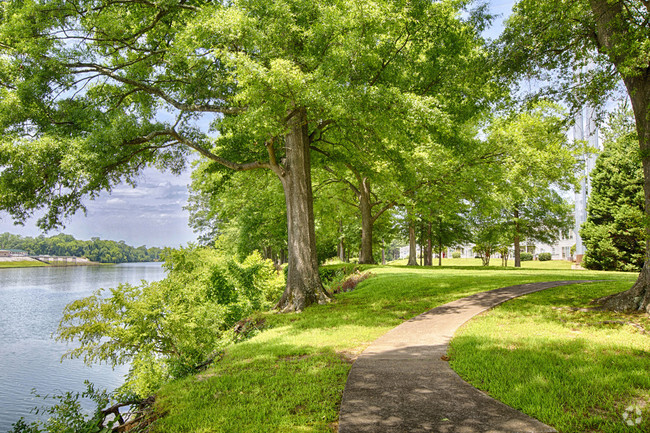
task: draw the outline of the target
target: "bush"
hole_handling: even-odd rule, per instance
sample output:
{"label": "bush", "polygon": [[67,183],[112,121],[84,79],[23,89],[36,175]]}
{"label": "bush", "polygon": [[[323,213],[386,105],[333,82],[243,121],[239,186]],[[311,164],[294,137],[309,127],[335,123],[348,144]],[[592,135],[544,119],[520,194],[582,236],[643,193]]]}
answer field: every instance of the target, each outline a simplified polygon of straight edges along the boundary
{"label": "bush", "polygon": [[456,251],[452,253],[452,258],[457,259],[461,257],[461,253]]}
{"label": "bush", "polygon": [[[47,415],[46,421],[34,421],[29,424],[22,418],[12,425],[13,429],[9,433],[63,433],[72,432],[95,433],[107,433],[112,431],[113,426],[117,424],[117,420],[106,421],[107,415],[101,411],[110,403],[110,395],[104,390],[96,390],[90,382],[85,381],[86,391],[82,393],[67,392],[58,394],[41,396],[32,391],[36,398],[42,398],[46,401],[52,401],[52,405],[33,409],[35,413]],[[89,400],[95,404],[96,408],[92,413],[82,408],[81,400]]]}
{"label": "bush", "polygon": [[533,254],[526,252],[521,252],[520,255],[520,261],[532,261],[533,259]]}
{"label": "bush", "polygon": [[257,311],[271,308],[280,296],[284,286],[284,277],[275,268],[270,260],[263,260],[259,253],[253,254],[240,263],[219,249],[190,247],[166,252],[165,263],[169,275],[163,280],[138,286],[122,285],[109,291],[98,290],[91,296],[73,302],[65,308],[63,317],[56,332],[56,339],[68,342],[79,341],[81,345],[65,355],[71,358],[83,358],[86,363],[105,362],[113,365],[130,364],[130,369],[121,391],[145,397],[165,382],[194,372],[196,367],[204,363],[233,341],[234,336],[231,328],[239,321]]}
{"label": "bush", "polygon": [[339,283],[333,285],[332,289],[332,293],[348,292],[354,290],[359,283],[372,276],[370,272],[361,273],[356,269],[355,273],[346,278],[343,282]]}
{"label": "bush", "polygon": [[326,289],[330,289],[333,283],[337,283],[342,281],[359,269],[359,265],[352,263],[342,263],[340,264],[323,266],[319,267],[319,275],[323,284]]}
{"label": "bush", "polygon": [[549,261],[553,258],[552,257],[551,253],[547,252],[543,252],[538,255],[538,260],[541,261]]}

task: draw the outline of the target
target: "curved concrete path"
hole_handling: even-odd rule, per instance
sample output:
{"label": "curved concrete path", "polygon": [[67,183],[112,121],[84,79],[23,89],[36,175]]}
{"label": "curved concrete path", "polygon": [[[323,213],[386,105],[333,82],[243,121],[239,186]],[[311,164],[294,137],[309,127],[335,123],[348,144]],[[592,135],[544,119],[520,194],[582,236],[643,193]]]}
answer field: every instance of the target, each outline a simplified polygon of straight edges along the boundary
{"label": "curved concrete path", "polygon": [[358,358],[353,365],[344,391],[339,420],[339,433],[386,432],[497,433],[550,433],[556,430],[488,396],[462,380],[441,357],[447,353],[449,342],[458,328],[472,317],[501,303],[519,296],[554,287],[591,281],[561,281],[516,285],[476,294],[435,308],[400,325],[373,342]]}

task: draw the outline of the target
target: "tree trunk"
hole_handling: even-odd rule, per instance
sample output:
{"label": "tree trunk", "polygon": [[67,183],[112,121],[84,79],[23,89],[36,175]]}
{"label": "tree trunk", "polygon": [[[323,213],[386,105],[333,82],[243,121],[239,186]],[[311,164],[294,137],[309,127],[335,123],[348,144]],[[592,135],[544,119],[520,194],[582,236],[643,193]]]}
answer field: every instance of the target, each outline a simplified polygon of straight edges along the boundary
{"label": "tree trunk", "polygon": [[339,259],[343,262],[345,262],[345,247],[343,233],[343,221],[341,218],[339,221],[339,236],[338,251]]}
{"label": "tree trunk", "polygon": [[279,174],[284,190],[287,212],[288,234],[288,271],[286,288],[276,308],[284,312],[300,311],[314,303],[327,303],[330,299],[329,294],[324,290],[319,276],[316,249],[310,158],[309,138],[305,110],[296,110],[289,120],[289,131],[285,138],[286,160],[284,170]]}
{"label": "tree trunk", "polygon": [[408,218],[409,230],[409,259],[407,265],[410,266],[418,266],[417,259],[417,251],[416,244],[415,229],[415,225],[411,218]]}
{"label": "tree trunk", "polygon": [[521,267],[520,252],[520,248],[519,225],[519,212],[518,208],[515,208],[514,213],[514,266],[518,268]]}
{"label": "tree trunk", "polygon": [[361,237],[361,249],[359,257],[359,264],[374,264],[375,262],[373,256],[373,227],[374,223],[372,213],[370,186],[369,182],[367,178],[363,178],[359,186],[359,204],[361,215],[362,230]]}
{"label": "tree trunk", "polygon": [[432,234],[432,223],[428,222],[427,226],[426,239],[427,242],[425,250],[425,254],[424,265],[427,266],[433,266],[433,257]]}
{"label": "tree trunk", "polygon": [[441,241],[439,241],[439,267],[443,266],[442,265],[442,262],[443,246]]}
{"label": "tree trunk", "polygon": [[[635,73],[627,75],[626,70],[629,66],[625,65],[625,51],[616,46],[617,40],[625,31],[622,2],[614,2],[606,0],[589,0],[596,23],[597,38],[600,52],[607,55],[615,66],[622,77],[632,104],[635,118],[644,175],[645,208],[646,220],[650,221],[650,75],[650,68],[646,66],[636,68]],[[650,315],[650,224],[646,222],[646,248],[644,265],[637,280],[631,289],[599,300],[606,308],[619,311],[644,311]]]}

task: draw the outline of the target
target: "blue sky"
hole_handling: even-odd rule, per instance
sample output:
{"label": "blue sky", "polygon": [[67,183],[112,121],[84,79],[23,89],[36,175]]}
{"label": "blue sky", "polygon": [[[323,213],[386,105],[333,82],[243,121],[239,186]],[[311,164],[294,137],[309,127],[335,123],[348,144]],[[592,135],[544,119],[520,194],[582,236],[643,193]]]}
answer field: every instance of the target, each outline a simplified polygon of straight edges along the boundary
{"label": "blue sky", "polygon": [[[135,189],[128,185],[119,185],[110,194],[104,193],[92,201],[86,201],[87,215],[79,213],[66,222],[66,227],[61,231],[72,235],[79,239],[89,239],[96,236],[104,239],[123,240],[129,245],[166,246],[176,247],[195,240],[196,236],[188,226],[188,213],[182,208],[186,205],[188,195],[187,186],[190,182],[189,168],[182,176],[176,176],[151,169],[147,169]],[[514,0],[490,1],[491,13],[501,16],[484,35],[489,38],[495,38],[501,32],[503,20],[511,11]],[[0,233],[9,232],[26,236],[37,236],[41,233],[35,224],[35,219],[27,221],[24,227],[14,225],[7,214],[0,212]],[[54,231],[47,235],[59,233]]]}

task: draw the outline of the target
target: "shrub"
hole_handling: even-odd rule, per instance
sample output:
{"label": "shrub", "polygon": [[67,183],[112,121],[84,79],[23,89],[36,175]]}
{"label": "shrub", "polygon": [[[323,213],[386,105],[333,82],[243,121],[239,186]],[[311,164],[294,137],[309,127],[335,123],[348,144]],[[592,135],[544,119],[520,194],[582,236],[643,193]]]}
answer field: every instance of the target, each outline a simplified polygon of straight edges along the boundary
{"label": "shrub", "polygon": [[532,261],[533,259],[533,254],[526,252],[521,252],[520,255],[520,261]]}
{"label": "shrub", "polygon": [[[13,429],[9,433],[62,433],[73,432],[96,433],[107,433],[112,431],[113,426],[117,424],[117,420],[106,421],[107,416],[102,410],[110,403],[110,395],[104,390],[96,390],[90,382],[85,381],[86,389],[83,393],[66,392],[58,394],[42,396],[32,392],[36,398],[42,398],[46,401],[52,401],[53,405],[34,408],[34,413],[47,415],[46,421],[34,421],[29,424],[22,418],[12,425]],[[82,408],[81,400],[90,400],[97,407],[90,413]]]}
{"label": "shrub", "polygon": [[233,340],[232,327],[239,321],[257,311],[272,307],[282,292],[285,283],[282,273],[277,272],[270,260],[263,260],[259,253],[253,254],[240,263],[219,249],[190,247],[166,252],[165,265],[168,271],[167,277],[159,282],[145,283],[139,286],[121,285],[108,291],[98,290],[93,295],[73,302],[65,308],[63,317],[56,332],[56,339],[68,342],[79,341],[80,346],[69,351],[66,356],[72,358],[83,358],[86,363],[105,362],[114,365],[131,364],[126,382],[120,391],[146,397],[166,381],[194,372],[195,368],[211,358]]}
{"label": "shrub", "polygon": [[547,252],[543,252],[538,255],[538,260],[541,261],[549,261],[553,258],[552,257],[551,253]]}
{"label": "shrub", "polygon": [[329,265],[319,267],[319,275],[323,284],[327,286],[333,281],[337,280],[341,280],[348,276],[352,274],[358,269],[358,265],[351,263],[339,263],[341,264]]}
{"label": "shrub", "polygon": [[373,275],[369,272],[361,273],[356,269],[355,273],[346,278],[342,283],[335,284],[332,290],[333,293],[348,292],[354,290],[359,283]]}
{"label": "shrub", "polygon": [[461,257],[461,253],[456,251],[452,253],[452,258],[457,259]]}

